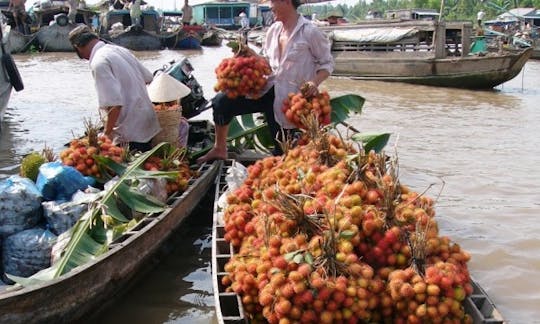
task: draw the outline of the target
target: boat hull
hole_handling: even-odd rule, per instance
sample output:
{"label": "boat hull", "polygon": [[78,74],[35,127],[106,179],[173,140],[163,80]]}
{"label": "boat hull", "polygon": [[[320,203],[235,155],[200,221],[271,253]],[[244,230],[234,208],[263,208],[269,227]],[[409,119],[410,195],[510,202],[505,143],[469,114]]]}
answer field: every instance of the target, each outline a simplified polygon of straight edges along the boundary
{"label": "boat hull", "polygon": [[71,24],[71,23],[64,26],[61,26],[57,24],[53,24],[49,26],[42,26],[36,33],[36,39],[42,52],[73,52],[74,49],[68,38],[69,32],[79,25],[75,24]]}
{"label": "boat hull", "polygon": [[202,35],[201,45],[206,46],[220,46],[222,42],[223,38],[220,32],[215,30],[207,30],[209,31],[205,32],[203,36]]}
{"label": "boat hull", "polygon": [[21,53],[25,52],[33,45],[38,45],[36,41],[37,33],[26,35],[22,33],[17,30],[9,28],[11,29],[6,33],[7,39],[6,50],[12,53]]}
{"label": "boat hull", "polygon": [[201,49],[201,38],[198,34],[193,32],[187,33],[183,31],[178,32],[162,37],[163,48],[164,47],[171,49]]}
{"label": "boat hull", "polygon": [[350,77],[355,79],[403,82],[434,86],[476,89],[486,89],[494,87],[512,79],[517,76],[532,53],[532,49],[526,49],[520,52],[508,52],[503,54],[489,53],[484,56],[450,57],[442,59],[436,59],[428,56],[412,57],[379,57],[372,52],[334,52],[335,68],[333,75]]}
{"label": "boat hull", "polygon": [[215,177],[219,167],[219,162],[211,164],[206,164],[201,167],[201,175],[196,179],[190,182],[188,189],[179,196],[170,198],[173,202],[165,212],[145,218],[138,225],[112,244],[108,252],[98,257],[92,262],[72,270],[65,275],[54,280],[38,285],[19,290],[0,293],[0,323],[63,323],[76,321],[109,301],[134,278],[138,271],[145,266],[161,245],[194,209],[214,182]]}
{"label": "boat hull", "polygon": [[130,28],[118,34],[109,35],[107,38],[113,43],[126,48],[136,51],[150,51],[159,50],[163,48],[160,38],[156,34],[148,32],[143,30],[133,29]]}

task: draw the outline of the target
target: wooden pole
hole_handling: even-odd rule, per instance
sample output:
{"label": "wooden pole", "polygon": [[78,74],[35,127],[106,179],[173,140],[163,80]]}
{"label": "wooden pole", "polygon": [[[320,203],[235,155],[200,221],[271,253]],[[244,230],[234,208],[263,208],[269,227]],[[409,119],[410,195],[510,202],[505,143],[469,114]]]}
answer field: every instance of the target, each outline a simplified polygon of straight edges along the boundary
{"label": "wooden pole", "polygon": [[439,15],[439,23],[442,20],[444,7],[444,0],[441,0],[440,10]]}

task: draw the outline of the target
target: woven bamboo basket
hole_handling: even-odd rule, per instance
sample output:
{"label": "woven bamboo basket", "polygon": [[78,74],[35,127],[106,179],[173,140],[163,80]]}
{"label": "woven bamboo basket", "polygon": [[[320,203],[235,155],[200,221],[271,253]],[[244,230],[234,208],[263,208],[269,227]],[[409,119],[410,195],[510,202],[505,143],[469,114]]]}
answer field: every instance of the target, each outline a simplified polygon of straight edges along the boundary
{"label": "woven bamboo basket", "polygon": [[179,122],[182,114],[180,109],[175,110],[164,110],[156,111],[157,116],[162,130],[152,139],[152,143],[154,146],[162,142],[168,142],[178,148],[179,142]]}

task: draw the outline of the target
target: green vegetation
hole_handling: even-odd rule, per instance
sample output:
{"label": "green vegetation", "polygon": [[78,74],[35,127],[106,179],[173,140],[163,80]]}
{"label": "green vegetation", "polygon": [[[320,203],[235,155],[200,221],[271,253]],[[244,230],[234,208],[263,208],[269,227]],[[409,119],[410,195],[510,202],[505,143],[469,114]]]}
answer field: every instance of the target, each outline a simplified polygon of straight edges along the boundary
{"label": "green vegetation", "polygon": [[[353,22],[364,19],[369,11],[374,12],[379,12],[384,15],[384,12],[388,10],[419,8],[440,10],[441,3],[440,0],[375,0],[369,1],[363,0],[359,0],[355,6],[326,4],[324,5],[306,5],[299,7],[302,14],[309,15],[316,13],[320,20],[333,14],[339,15]],[[468,20],[475,21],[477,12],[482,10],[486,13],[485,20],[493,19],[498,15],[507,10],[520,7],[531,7],[540,8],[540,0],[488,0],[484,1],[476,0],[449,0],[444,2],[443,17],[447,20]]]}

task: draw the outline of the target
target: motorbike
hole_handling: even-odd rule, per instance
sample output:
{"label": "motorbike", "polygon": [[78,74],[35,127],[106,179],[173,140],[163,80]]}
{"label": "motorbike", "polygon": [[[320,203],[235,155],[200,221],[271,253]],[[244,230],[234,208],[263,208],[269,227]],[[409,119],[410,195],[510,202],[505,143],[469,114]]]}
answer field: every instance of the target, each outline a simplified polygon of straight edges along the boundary
{"label": "motorbike", "polygon": [[154,72],[154,76],[158,73],[167,73],[191,89],[191,93],[187,96],[181,99],[182,113],[183,117],[189,119],[198,115],[204,111],[211,108],[211,102],[205,98],[202,87],[196,79],[193,74],[194,69],[187,57],[180,60],[174,60],[170,62]]}

